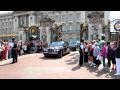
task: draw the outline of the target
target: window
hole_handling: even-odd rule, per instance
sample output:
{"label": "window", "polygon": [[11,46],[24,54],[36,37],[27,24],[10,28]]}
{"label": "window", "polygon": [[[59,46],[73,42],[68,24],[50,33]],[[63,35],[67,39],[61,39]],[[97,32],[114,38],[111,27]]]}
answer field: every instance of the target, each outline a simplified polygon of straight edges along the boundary
{"label": "window", "polygon": [[23,27],[24,23],[25,23],[24,20],[24,16],[19,16],[19,27]]}
{"label": "window", "polygon": [[54,19],[53,16],[50,16],[51,19]]}
{"label": "window", "polygon": [[20,34],[20,40],[22,40],[22,34]]}
{"label": "window", "polygon": [[71,23],[69,23],[69,30],[72,30],[73,26],[73,24]]}
{"label": "window", "polygon": [[29,18],[32,20],[32,17]]}
{"label": "window", "polygon": [[76,23],[76,30],[80,30],[80,23]]}
{"label": "window", "polygon": [[69,14],[69,21],[73,20],[73,14]]}
{"label": "window", "polygon": [[1,34],[3,34],[3,29],[1,29]]}
{"label": "window", "polygon": [[62,28],[63,26],[62,30],[65,31],[66,29],[65,24],[63,24]]}
{"label": "window", "polygon": [[11,22],[9,22],[9,27],[11,27]]}
{"label": "window", "polygon": [[62,21],[65,21],[65,15],[62,15]]}
{"label": "window", "polygon": [[61,15],[58,16],[59,20],[58,20],[60,23],[61,19]]}
{"label": "window", "polygon": [[56,15],[55,18],[56,21],[58,21],[58,15]]}
{"label": "window", "polygon": [[29,25],[29,17],[27,13],[26,18],[26,25]]}
{"label": "window", "polygon": [[8,22],[6,22],[6,27],[8,27]]}
{"label": "window", "polygon": [[80,13],[76,13],[76,20],[80,20],[81,16]]}

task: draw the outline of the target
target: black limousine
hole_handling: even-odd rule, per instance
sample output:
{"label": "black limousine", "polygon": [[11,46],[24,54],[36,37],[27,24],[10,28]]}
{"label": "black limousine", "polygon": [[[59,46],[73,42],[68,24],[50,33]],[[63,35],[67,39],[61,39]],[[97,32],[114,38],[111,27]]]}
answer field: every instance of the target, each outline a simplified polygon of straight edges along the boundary
{"label": "black limousine", "polygon": [[43,48],[43,53],[45,57],[50,56],[58,56],[60,58],[64,57],[63,56],[63,55],[71,53],[70,52],[69,43],[64,41],[61,41],[57,42],[52,42],[47,48]]}

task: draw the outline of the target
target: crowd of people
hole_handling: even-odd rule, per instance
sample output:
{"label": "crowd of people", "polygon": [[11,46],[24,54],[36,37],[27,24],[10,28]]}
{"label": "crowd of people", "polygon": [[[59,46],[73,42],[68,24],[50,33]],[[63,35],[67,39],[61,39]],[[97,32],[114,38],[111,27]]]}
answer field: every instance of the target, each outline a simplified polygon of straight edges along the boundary
{"label": "crowd of people", "polygon": [[101,39],[97,40],[93,40],[90,42],[82,40],[81,41],[79,53],[80,53],[79,66],[88,65],[93,66],[98,68],[98,71],[102,66],[102,70],[116,71],[115,72],[117,73],[114,75],[120,75],[120,41],[116,42],[118,41],[110,42],[105,42],[104,40],[100,40]]}
{"label": "crowd of people", "polygon": [[[98,67],[98,68],[102,66],[104,71],[104,69],[107,69],[111,70],[116,71],[116,74],[114,75],[120,75],[120,41],[116,42],[118,41],[112,42],[105,42],[104,40],[100,40],[100,39],[98,40],[94,40],[90,42],[88,41],[81,40],[81,42],[79,52],[80,53],[79,66],[82,66],[83,64],[92,66],[97,67]],[[24,43],[20,41],[16,41],[13,37],[13,39],[9,41],[4,41],[6,40],[2,41],[1,39],[0,44],[0,60],[3,61],[1,60],[6,60],[12,58],[13,58],[13,62],[11,63],[15,63],[17,62],[17,58],[18,54],[19,56],[27,54],[36,53],[38,53],[42,51],[43,47],[47,47],[48,46],[47,42],[43,42],[39,40],[25,41]],[[107,64],[106,66],[106,62],[107,60]]]}
{"label": "crowd of people", "polygon": [[0,43],[0,61],[9,59],[14,58],[12,59],[16,58],[17,60],[17,56],[26,55],[24,54],[38,53],[42,51],[43,47],[46,47],[47,46],[47,42],[44,42],[40,40],[34,40],[22,42],[23,41],[16,41],[13,37],[13,39],[9,41],[3,40],[5,41],[1,40]]}

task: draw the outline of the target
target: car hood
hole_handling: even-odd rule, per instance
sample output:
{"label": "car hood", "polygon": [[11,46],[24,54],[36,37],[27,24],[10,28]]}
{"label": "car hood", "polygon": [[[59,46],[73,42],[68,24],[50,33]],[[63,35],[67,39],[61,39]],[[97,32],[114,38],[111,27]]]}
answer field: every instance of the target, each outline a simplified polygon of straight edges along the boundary
{"label": "car hood", "polygon": [[69,44],[69,46],[76,46],[78,44]]}

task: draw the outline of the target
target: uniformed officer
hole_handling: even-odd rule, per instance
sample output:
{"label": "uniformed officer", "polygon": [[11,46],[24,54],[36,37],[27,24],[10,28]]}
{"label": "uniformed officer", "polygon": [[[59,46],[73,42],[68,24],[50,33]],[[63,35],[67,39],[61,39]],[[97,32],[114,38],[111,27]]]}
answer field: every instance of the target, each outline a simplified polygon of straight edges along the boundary
{"label": "uniformed officer", "polygon": [[17,62],[18,52],[17,42],[16,42],[14,38],[13,37],[12,41],[14,44],[13,48],[12,49],[12,56],[13,60],[12,64]]}
{"label": "uniformed officer", "polygon": [[83,61],[84,51],[84,40],[81,40],[81,43],[79,49],[80,47],[80,52],[79,50],[80,55],[79,62],[79,66],[82,66],[83,65]]}

